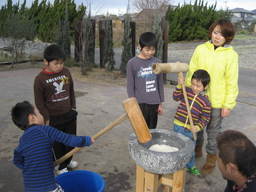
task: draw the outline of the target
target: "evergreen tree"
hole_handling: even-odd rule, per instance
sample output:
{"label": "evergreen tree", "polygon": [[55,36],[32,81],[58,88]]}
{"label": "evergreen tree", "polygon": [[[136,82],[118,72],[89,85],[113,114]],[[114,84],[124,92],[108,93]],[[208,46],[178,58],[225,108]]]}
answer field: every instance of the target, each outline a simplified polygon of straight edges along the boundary
{"label": "evergreen tree", "polygon": [[227,11],[216,11],[216,3],[209,6],[207,2],[206,3],[202,0],[196,0],[193,5],[191,4],[185,4],[181,6],[180,4],[174,9],[169,9],[167,14],[167,18],[169,22],[169,40],[173,41],[192,40],[200,40],[208,38],[208,29],[211,24],[216,20],[220,18],[230,18],[230,13]]}
{"label": "evergreen tree", "polygon": [[[157,44],[155,56],[161,60],[162,60],[163,56],[163,44],[164,44],[163,40],[162,36],[163,38],[163,33],[161,23],[162,23],[162,19],[160,15],[156,15],[154,18],[152,29],[152,30],[155,34],[157,42]],[[160,27],[159,25],[160,23]]]}
{"label": "evergreen tree", "polygon": [[100,40],[100,67],[105,67],[108,71],[112,71],[114,68],[115,62],[114,58],[113,41],[112,21],[113,20],[101,20],[99,24]]}

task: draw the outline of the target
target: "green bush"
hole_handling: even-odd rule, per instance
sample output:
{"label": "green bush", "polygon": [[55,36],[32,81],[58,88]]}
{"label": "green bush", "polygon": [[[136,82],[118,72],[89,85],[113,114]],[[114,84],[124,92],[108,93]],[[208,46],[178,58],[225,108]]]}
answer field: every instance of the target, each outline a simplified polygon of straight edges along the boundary
{"label": "green bush", "polygon": [[9,37],[6,31],[6,22],[10,20],[9,18],[13,18],[13,14],[19,18],[23,18],[20,20],[28,20],[35,29],[35,34],[37,38],[43,41],[48,42],[56,42],[59,34],[60,28],[60,23],[64,21],[65,17],[65,8],[67,3],[68,11],[68,16],[71,38],[74,34],[74,27],[75,21],[81,19],[85,12],[86,7],[82,5],[77,7],[74,0],[54,0],[52,4],[49,0],[34,0],[32,4],[29,8],[25,6],[26,4],[26,0],[23,0],[23,4],[18,3],[14,4],[12,0],[7,0],[6,5],[0,7],[0,36]]}
{"label": "green bush", "polygon": [[208,38],[208,29],[212,23],[216,20],[221,18],[225,18],[229,19],[231,14],[227,11],[222,11],[224,10],[218,11],[216,9],[216,3],[212,5],[208,6],[207,1],[206,3],[202,0],[196,0],[193,5],[191,4],[185,4],[180,7],[180,3],[177,8],[173,9],[169,8],[167,15],[167,19],[169,22],[169,40],[172,41],[195,40],[202,40]]}

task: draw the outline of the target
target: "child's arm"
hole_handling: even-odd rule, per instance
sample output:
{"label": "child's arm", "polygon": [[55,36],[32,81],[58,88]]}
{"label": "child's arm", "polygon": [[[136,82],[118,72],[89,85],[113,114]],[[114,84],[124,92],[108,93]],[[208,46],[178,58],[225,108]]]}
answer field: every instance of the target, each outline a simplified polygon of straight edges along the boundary
{"label": "child's arm", "polygon": [[24,158],[23,157],[17,149],[15,149],[14,154],[13,162],[18,168],[23,169],[24,167]]}
{"label": "child's arm", "polygon": [[129,98],[131,97],[135,97],[135,89],[134,76],[132,70],[132,65],[129,61],[127,64],[127,93]]}
{"label": "child's arm", "polygon": [[173,98],[175,101],[179,101],[183,99],[184,98],[181,86],[179,85],[177,85],[175,91],[173,93]]}
{"label": "child's arm", "polygon": [[238,69],[239,71],[238,62],[238,56],[236,53],[230,61],[229,61],[227,66],[225,70],[225,82],[226,80],[225,100],[222,108],[225,109],[222,113],[225,113],[221,115],[224,116],[228,116],[230,112],[230,110],[234,108],[236,104],[236,99],[239,91],[238,90]]}
{"label": "child's arm", "polygon": [[162,115],[164,111],[163,108],[162,104],[164,101],[164,87],[163,74],[159,74],[158,76],[157,74],[158,82],[157,80],[158,86],[158,91],[160,99],[160,103],[158,107],[158,114]]}
{"label": "child's arm", "polygon": [[70,95],[71,105],[72,109],[74,109],[75,111],[76,107],[75,95],[74,88],[74,84],[71,74],[70,75]]}
{"label": "child's arm", "polygon": [[36,78],[34,82],[34,96],[35,104],[38,109],[43,116],[46,123],[49,119],[49,116],[47,108],[45,106],[44,94],[44,90],[42,86],[43,86],[38,78]]}
{"label": "child's arm", "polygon": [[200,129],[201,130],[205,128],[210,120],[211,114],[211,106],[209,102],[204,106],[202,108],[202,112],[201,117],[200,117],[198,122],[197,125]]}
{"label": "child's arm", "polygon": [[158,80],[157,84],[158,82],[158,90],[161,104],[162,103],[164,102],[164,85],[163,74],[158,74],[157,76]]}
{"label": "child's arm", "polygon": [[183,75],[178,75],[178,85],[176,87],[175,91],[173,93],[173,98],[175,101],[179,101],[183,99],[184,97],[182,89],[182,83],[184,86],[184,79]]}
{"label": "child's arm", "polygon": [[52,142],[56,141],[64,144],[65,145],[73,147],[78,147],[89,146],[94,142],[91,138],[90,136],[77,136],[69,134],[67,134],[54,128],[50,126],[44,126],[42,130],[45,131],[45,132],[49,138],[50,138]]}

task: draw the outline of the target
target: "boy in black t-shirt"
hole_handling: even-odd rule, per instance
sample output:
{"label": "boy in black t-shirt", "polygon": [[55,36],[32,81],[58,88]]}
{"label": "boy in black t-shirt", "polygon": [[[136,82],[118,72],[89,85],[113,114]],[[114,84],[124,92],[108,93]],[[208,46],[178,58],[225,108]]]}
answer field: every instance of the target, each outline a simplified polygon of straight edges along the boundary
{"label": "boy in black t-shirt", "polygon": [[[69,134],[76,135],[76,121],[77,117],[76,106],[73,81],[70,73],[68,69],[64,67],[65,55],[63,50],[58,46],[53,44],[47,47],[44,51],[44,63],[45,67],[43,69],[36,77],[34,81],[34,93],[35,103],[40,112],[43,116],[46,124],[54,127],[61,131]],[[54,147],[54,151],[56,159],[58,159],[74,148],[66,146],[59,142],[55,142]],[[75,161],[71,161],[72,157],[60,164],[57,173],[60,174],[68,171],[67,167],[68,168],[74,168],[79,164]]]}

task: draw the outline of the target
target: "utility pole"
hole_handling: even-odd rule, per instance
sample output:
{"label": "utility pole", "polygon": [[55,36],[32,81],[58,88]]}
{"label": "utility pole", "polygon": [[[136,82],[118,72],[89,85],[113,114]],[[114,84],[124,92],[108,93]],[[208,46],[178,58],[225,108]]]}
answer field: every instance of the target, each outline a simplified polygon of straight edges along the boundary
{"label": "utility pole", "polygon": [[127,10],[127,14],[129,14],[130,10],[130,0],[128,0]]}
{"label": "utility pole", "polygon": [[227,0],[225,0],[224,3],[225,8],[227,11],[228,7],[227,4]]}

